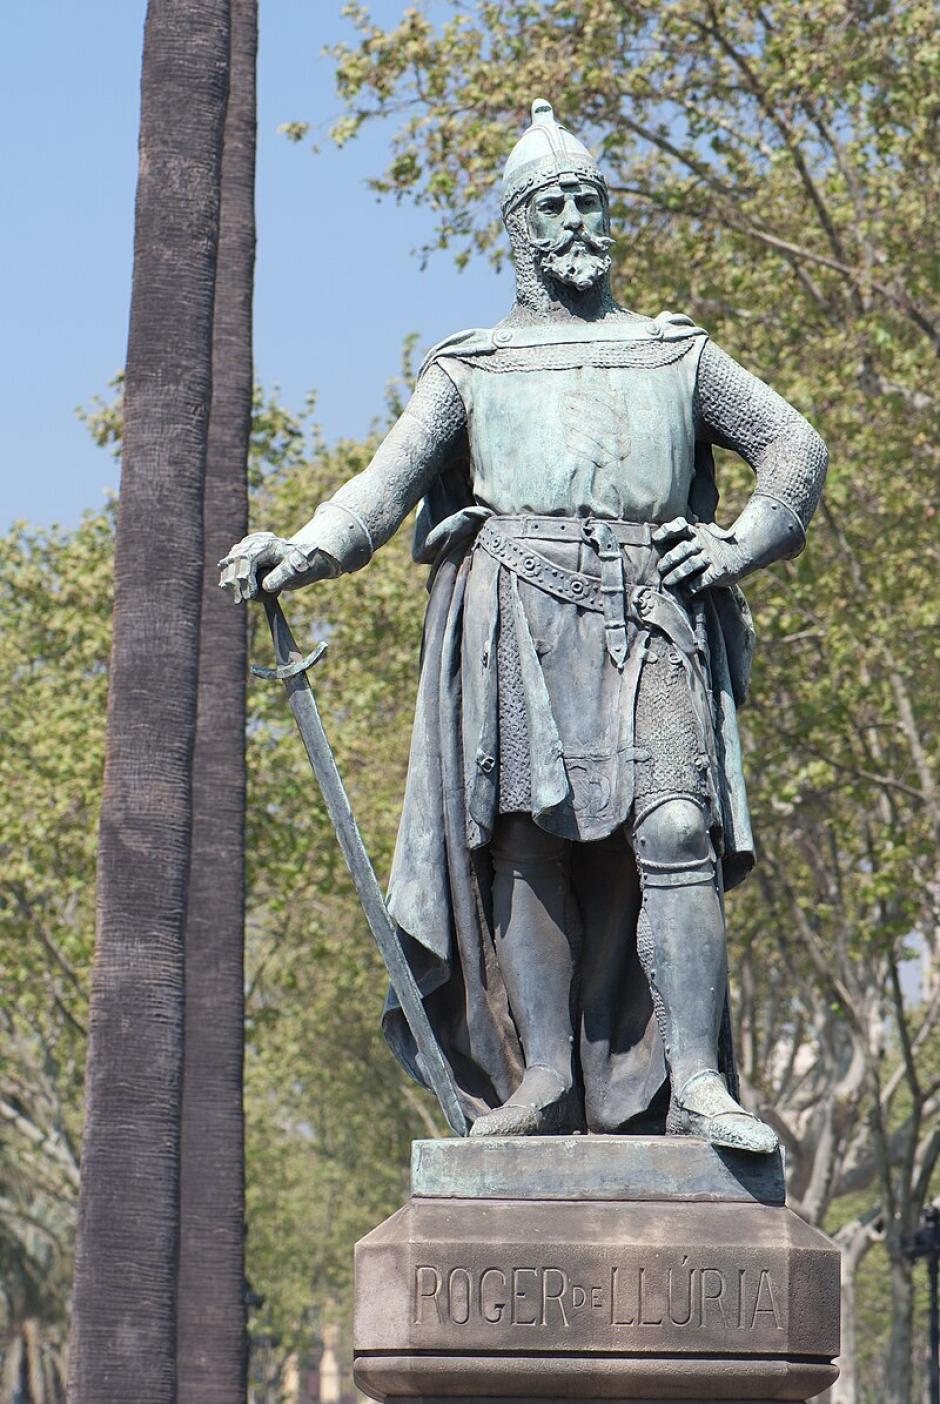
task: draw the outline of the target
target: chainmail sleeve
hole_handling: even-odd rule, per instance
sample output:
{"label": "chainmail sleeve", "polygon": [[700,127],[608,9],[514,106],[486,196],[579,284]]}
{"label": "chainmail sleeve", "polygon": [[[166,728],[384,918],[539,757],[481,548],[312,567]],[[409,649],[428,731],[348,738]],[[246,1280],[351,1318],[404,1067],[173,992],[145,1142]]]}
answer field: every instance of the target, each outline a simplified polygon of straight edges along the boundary
{"label": "chainmail sleeve", "polygon": [[697,384],[697,413],[700,438],[737,452],[757,474],[756,493],[782,504],[794,514],[805,531],[820,499],[828,465],[828,453],[825,443],[806,419],[791,404],[708,340],[701,353]]}
{"label": "chainmail sleeve", "polygon": [[336,561],[343,573],[361,568],[394,533],[453,456],[466,432],[466,416],[462,399],[448,375],[433,363],[419,379],[414,395],[365,470],[345,483],[292,539],[306,551],[316,546]]}

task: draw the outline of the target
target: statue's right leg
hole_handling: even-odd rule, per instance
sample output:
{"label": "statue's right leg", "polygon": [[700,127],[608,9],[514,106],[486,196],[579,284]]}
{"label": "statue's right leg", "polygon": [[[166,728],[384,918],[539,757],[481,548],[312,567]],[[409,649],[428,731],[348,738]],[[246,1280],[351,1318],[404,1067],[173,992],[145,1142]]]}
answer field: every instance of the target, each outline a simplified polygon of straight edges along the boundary
{"label": "statue's right leg", "polygon": [[546,1134],[575,1128],[580,1123],[573,1086],[572,984],[574,973],[574,948],[581,924],[570,881],[570,843],[540,829],[527,813],[500,816],[489,848],[493,865],[493,909],[497,957],[524,1055],[525,1077],[505,1104],[475,1121],[470,1135],[509,1135]]}

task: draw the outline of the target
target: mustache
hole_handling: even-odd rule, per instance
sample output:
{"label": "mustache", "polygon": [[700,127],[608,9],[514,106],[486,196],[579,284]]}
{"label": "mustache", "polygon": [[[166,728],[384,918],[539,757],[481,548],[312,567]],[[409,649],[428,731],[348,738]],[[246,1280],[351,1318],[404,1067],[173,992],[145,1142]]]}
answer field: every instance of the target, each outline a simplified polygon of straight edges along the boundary
{"label": "mustache", "polygon": [[562,255],[578,243],[593,253],[606,254],[615,242],[614,237],[603,235],[595,235],[586,229],[566,230],[556,238],[548,238],[540,240],[532,239],[532,247],[542,255]]}

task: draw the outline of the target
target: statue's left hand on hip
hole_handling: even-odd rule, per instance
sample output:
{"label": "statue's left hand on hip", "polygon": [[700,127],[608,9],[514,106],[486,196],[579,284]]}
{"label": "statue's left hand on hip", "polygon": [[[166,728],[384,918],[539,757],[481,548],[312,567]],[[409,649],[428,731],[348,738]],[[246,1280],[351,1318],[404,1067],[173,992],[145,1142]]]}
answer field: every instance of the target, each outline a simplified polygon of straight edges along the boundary
{"label": "statue's left hand on hip", "polygon": [[691,523],[683,517],[678,517],[653,531],[653,542],[663,553],[657,565],[664,585],[672,589],[682,588],[691,595],[696,595],[709,588],[734,584],[746,573],[750,562],[746,549],[736,538],[733,530],[727,530],[710,523]]}

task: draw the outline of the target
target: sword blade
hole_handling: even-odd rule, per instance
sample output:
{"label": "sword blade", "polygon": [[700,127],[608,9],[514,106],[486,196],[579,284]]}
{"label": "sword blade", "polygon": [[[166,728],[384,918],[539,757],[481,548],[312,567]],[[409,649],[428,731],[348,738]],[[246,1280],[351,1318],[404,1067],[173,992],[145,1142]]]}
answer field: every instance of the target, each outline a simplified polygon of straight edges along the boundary
{"label": "sword blade", "polygon": [[[390,984],[409,1026],[429,1082],[454,1133],[465,1137],[469,1125],[460,1105],[453,1077],[431,1026],[416,981],[402,949],[357,824],[327,736],[305,668],[282,678],[291,708],[369,926],[388,973]],[[303,660],[276,596],[262,594],[279,669]]]}

